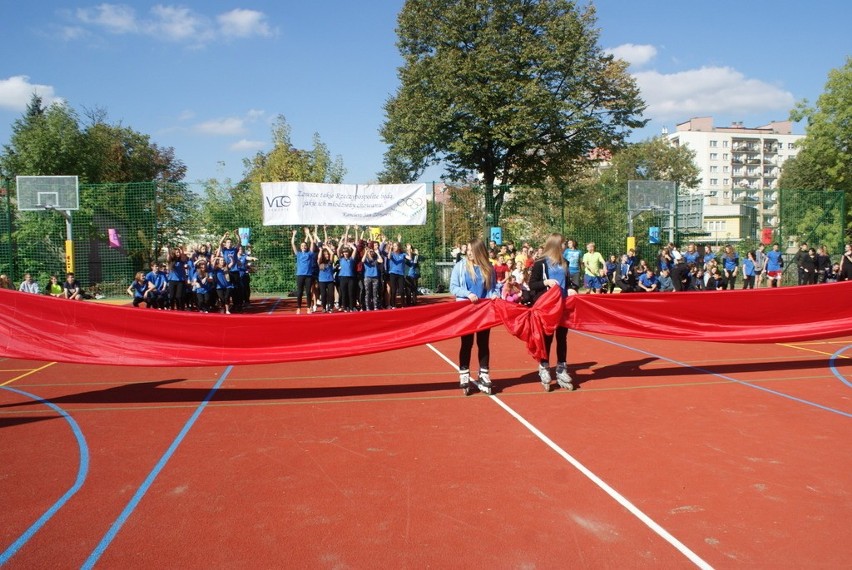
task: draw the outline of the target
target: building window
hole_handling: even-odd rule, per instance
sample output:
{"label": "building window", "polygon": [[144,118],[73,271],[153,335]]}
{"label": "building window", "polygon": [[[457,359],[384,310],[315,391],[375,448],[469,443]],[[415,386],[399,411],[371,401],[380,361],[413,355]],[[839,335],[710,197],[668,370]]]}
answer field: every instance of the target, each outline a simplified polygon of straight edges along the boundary
{"label": "building window", "polygon": [[788,149],[794,149],[795,147],[795,143],[790,142],[787,146]]}
{"label": "building window", "polygon": [[724,141],[722,141],[722,147],[724,148],[728,148],[728,141],[726,140]]}
{"label": "building window", "polygon": [[726,153],[723,154],[723,159],[724,161],[728,161],[729,159],[729,155]]}
{"label": "building window", "polygon": [[718,154],[716,153],[710,153],[710,160],[717,160],[718,158]]}
{"label": "building window", "polygon": [[723,166],[723,171],[724,173],[728,173],[729,171],[729,166],[725,165],[727,166]]}
{"label": "building window", "polygon": [[715,140],[710,140],[709,142],[709,146],[714,148],[717,147],[717,141]]}
{"label": "building window", "polygon": [[724,179],[723,180],[723,185],[725,186],[729,186],[729,180],[730,179],[726,178]]}
{"label": "building window", "polygon": [[710,166],[710,170],[708,170],[712,173],[714,173],[718,172],[718,166],[712,165],[714,166]]}
{"label": "building window", "polygon": [[716,178],[711,178],[710,181],[710,185],[713,186],[718,186],[718,179]]}

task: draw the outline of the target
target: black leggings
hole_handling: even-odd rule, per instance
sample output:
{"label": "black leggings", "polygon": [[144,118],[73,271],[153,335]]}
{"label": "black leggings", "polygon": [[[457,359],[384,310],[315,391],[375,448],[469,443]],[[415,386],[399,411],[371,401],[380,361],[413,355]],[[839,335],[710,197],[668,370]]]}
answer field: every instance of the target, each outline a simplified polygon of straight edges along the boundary
{"label": "black leggings", "polygon": [[342,309],[351,310],[355,308],[355,296],[357,289],[357,282],[355,277],[341,277],[340,280],[339,292],[340,300],[339,304]]}
{"label": "black leggings", "polygon": [[330,309],[334,301],[334,282],[327,282],[319,281],[320,300],[321,306],[326,309]]}
{"label": "black leggings", "polygon": [[309,306],[311,299],[310,299],[313,281],[312,275],[297,275],[297,286],[296,290],[297,300],[297,308],[301,310],[303,295],[307,292],[308,304]]}
{"label": "black leggings", "polygon": [[390,290],[389,307],[396,307],[397,296],[404,294],[404,276],[397,274],[389,274]]}
{"label": "black leggings", "polygon": [[459,354],[459,366],[460,370],[469,370],[473,344],[475,335],[478,352],[479,362],[479,371],[486,371],[489,369],[490,353],[489,338],[490,340],[490,328],[473,334],[466,335],[461,337],[461,344]]}
{"label": "black leggings", "polygon": [[171,308],[174,309],[184,310],[185,306],[185,283],[182,281],[168,281],[168,288]]}
{"label": "black leggings", "polygon": [[[567,336],[568,330],[566,327],[558,326],[555,331],[556,343],[556,351],[557,363],[562,363],[567,362]],[[544,335],[545,352],[549,356],[554,335]],[[541,362],[546,364],[547,360]]]}

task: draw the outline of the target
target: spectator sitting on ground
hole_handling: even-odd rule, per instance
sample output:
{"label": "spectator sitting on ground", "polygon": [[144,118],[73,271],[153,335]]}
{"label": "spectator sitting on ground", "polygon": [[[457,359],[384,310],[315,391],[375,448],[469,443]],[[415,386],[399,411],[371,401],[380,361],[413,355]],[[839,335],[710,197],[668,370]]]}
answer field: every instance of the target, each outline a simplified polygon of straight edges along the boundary
{"label": "spectator sitting on ground", "polygon": [[83,300],[83,291],[75,277],[73,272],[69,272],[66,277],[66,281],[63,285],[64,293],[64,298],[71,300]]}
{"label": "spectator sitting on ground", "polygon": [[24,276],[24,280],[20,283],[19,291],[23,292],[30,293],[38,294],[40,291],[38,283],[33,280],[30,273],[26,273]]}
{"label": "spectator sitting on ground", "polygon": [[62,286],[63,285],[58,282],[58,278],[55,274],[50,276],[49,284],[47,285],[46,292],[50,296],[58,298],[64,296],[64,290]]}
{"label": "spectator sitting on ground", "polygon": [[517,282],[514,274],[510,273],[507,275],[505,283],[503,285],[501,293],[503,300],[513,303],[521,303],[522,291],[520,286]]}
{"label": "spectator sitting on ground", "polygon": [[14,289],[13,285],[11,281],[8,277],[8,276],[4,274],[0,274],[0,288],[9,289]]}
{"label": "spectator sitting on ground", "polygon": [[668,269],[661,270],[658,278],[659,282],[659,290],[662,292],[669,292],[674,291],[674,285]]}
{"label": "spectator sitting on ground", "polygon": [[658,278],[651,267],[647,267],[643,275],[640,276],[637,285],[640,291],[649,292],[659,292],[659,282]]}

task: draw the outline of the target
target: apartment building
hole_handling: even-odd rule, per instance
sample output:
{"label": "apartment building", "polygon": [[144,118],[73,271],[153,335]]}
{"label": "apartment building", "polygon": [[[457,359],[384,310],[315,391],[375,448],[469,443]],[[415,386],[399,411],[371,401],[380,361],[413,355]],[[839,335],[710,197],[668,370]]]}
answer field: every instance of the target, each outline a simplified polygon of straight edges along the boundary
{"label": "apartment building", "polygon": [[[739,224],[733,239],[752,238],[761,227],[777,227],[779,221],[778,182],[783,163],[798,152],[795,143],[804,136],[792,134],[792,123],[788,121],[774,122],[761,127],[749,128],[738,122],[726,127],[714,127],[712,117],[700,117],[678,124],[674,132],[664,134],[674,146],[686,145],[695,152],[695,162],[701,172],[701,191],[704,195],[705,225],[720,222],[707,215],[720,207],[736,205],[749,219],[753,208],[753,222]],[[714,233],[715,227],[707,229]],[[735,232],[725,231],[730,236]],[[730,208],[719,208],[727,212]]]}

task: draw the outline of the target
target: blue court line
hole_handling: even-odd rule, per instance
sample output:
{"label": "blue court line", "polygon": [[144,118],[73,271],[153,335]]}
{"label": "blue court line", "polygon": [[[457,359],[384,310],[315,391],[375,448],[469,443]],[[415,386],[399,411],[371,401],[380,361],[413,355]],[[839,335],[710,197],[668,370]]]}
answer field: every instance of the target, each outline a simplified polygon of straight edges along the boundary
{"label": "blue court line", "polygon": [[840,357],[841,354],[852,347],[852,345],[848,345],[836,351],[830,358],[829,365],[831,370],[834,375],[842,382],[849,387],[852,388],[852,383],[843,376],[837,369],[835,365],[836,360]]}
{"label": "blue court line", "polygon": [[24,396],[47,406],[55,411],[69,424],[77,442],[80,458],[76,480],[72,487],[61,497],[13,543],[4,551],[0,555],[0,566],[4,565],[17,552],[58,512],[82,486],[87,477],[89,462],[89,452],[85,438],[77,422],[66,412],[54,403],[24,391],[6,386],[0,386],[4,390]]}
{"label": "blue court line", "polygon": [[281,303],[282,299],[281,297],[278,297],[275,302],[272,306],[268,313],[269,314],[273,313],[279,304]]}
{"label": "blue court line", "polygon": [[233,369],[233,365],[229,365],[186,423],[169,447],[143,482],[130,501],[93,551],[81,567],[85,569],[90,569],[94,566],[138,505],[183,440],[211,399]]}
{"label": "blue court line", "polygon": [[800,403],[814,407],[846,417],[852,418],[852,413],[846,412],[832,408],[810,401],[741,380],[709,370],[698,367],[633,347],[589,334],[577,331],[571,331],[572,334],[577,334],[643,354],[687,368],[702,373],[712,375],[737,384],[762,391]]}

